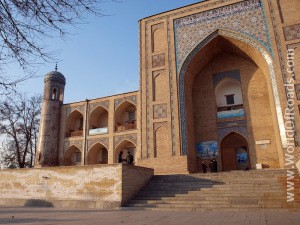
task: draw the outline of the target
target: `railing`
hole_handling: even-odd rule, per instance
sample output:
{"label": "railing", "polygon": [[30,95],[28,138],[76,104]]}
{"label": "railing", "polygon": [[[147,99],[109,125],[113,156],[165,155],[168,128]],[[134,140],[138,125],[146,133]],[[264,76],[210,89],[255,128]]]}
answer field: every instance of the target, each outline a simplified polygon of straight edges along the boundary
{"label": "railing", "polygon": [[104,134],[108,133],[108,128],[106,127],[102,128],[98,128],[92,129],[89,130],[89,135],[95,135]]}
{"label": "railing", "polygon": [[126,122],[123,124],[117,124],[115,128],[115,131],[118,132],[128,130],[137,129],[137,125],[135,121],[133,122]]}
{"label": "railing", "polygon": [[78,130],[80,131],[71,131],[66,133],[66,137],[74,137],[83,136],[83,130]]}
{"label": "railing", "polygon": [[237,110],[233,110],[223,111],[217,112],[217,118],[220,119],[229,119],[233,118],[244,117],[245,115],[244,109],[235,109]]}

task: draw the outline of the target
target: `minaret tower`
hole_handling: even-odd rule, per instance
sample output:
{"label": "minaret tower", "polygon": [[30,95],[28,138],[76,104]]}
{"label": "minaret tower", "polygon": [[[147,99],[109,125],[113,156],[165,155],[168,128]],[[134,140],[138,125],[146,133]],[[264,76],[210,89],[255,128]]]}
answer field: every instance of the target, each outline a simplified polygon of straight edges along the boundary
{"label": "minaret tower", "polygon": [[37,150],[36,152],[35,167],[57,166],[58,162],[59,148],[58,150],[59,142],[60,118],[60,113],[61,107],[63,103],[64,92],[64,88],[66,83],[66,79],[61,73],[57,71],[57,64],[55,70],[45,75],[44,82],[44,92],[42,104],[39,133]]}

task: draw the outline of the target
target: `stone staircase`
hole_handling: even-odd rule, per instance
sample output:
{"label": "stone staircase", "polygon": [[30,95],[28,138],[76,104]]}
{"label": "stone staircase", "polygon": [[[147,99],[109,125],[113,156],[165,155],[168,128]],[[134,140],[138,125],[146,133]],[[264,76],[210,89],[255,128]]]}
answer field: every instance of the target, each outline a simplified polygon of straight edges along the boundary
{"label": "stone staircase", "polygon": [[157,210],[180,210],[215,211],[250,211],[267,210],[290,211],[300,211],[300,177],[297,170],[292,170],[296,177],[292,180],[294,183],[294,201],[291,203],[287,203],[287,170],[276,170],[266,169],[264,170],[236,171],[230,172],[200,174],[180,175],[160,175],[154,176],[147,186],[146,186],[131,200],[127,203],[126,207],[130,207],[134,209]]}

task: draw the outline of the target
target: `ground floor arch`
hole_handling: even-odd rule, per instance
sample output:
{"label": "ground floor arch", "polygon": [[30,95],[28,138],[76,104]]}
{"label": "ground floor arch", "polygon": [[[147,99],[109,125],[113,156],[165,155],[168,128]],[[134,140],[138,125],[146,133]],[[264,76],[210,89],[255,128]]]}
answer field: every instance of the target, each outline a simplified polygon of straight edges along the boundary
{"label": "ground floor arch", "polygon": [[223,171],[238,170],[248,170],[250,166],[249,153],[249,147],[247,140],[241,135],[237,133],[232,132],[222,139],[220,146],[222,169]]}
{"label": "ground floor arch", "polygon": [[87,156],[87,163],[88,165],[101,164],[108,164],[108,152],[106,148],[106,147],[99,143],[97,143],[89,149]]}
{"label": "ground floor arch", "polygon": [[67,166],[81,165],[82,158],[82,154],[80,149],[77,147],[73,145],[74,146],[69,147],[64,154],[64,165]]}
{"label": "ground floor arch", "polygon": [[136,163],[136,158],[137,160],[136,153],[136,145],[130,141],[128,140],[123,140],[116,148],[114,152],[114,163],[119,163],[119,156],[121,152],[123,152],[122,157],[123,161],[125,162],[129,151],[131,155],[132,155],[134,159],[134,163]]}

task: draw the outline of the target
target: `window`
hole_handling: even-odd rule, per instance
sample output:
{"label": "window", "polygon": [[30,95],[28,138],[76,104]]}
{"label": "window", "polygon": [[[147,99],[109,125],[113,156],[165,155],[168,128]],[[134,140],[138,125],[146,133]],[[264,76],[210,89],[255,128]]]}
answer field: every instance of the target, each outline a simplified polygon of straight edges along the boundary
{"label": "window", "polygon": [[234,94],[230,94],[232,95],[225,95],[226,99],[226,103],[227,105],[231,105],[235,104],[234,98]]}
{"label": "window", "polygon": [[52,100],[58,99],[57,98],[57,90],[55,87],[52,92]]}

